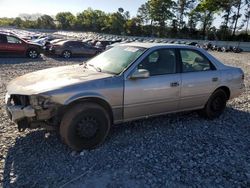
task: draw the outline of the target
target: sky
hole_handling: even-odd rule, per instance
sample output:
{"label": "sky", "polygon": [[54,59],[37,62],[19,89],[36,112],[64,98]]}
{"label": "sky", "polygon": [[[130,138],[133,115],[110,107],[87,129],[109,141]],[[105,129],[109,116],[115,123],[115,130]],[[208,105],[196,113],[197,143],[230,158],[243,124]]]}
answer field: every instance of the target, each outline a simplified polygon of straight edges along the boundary
{"label": "sky", "polygon": [[56,15],[56,13],[64,11],[69,11],[74,14],[81,12],[89,7],[96,9],[102,10],[106,12],[114,12],[118,10],[121,6],[125,11],[130,11],[131,16],[135,16],[138,8],[140,5],[146,2],[146,0],[0,0],[0,17],[16,17],[22,13],[27,13],[31,14],[35,13],[39,13],[51,15]]}
{"label": "sky", "polygon": [[[0,17],[16,17],[23,13],[34,14],[40,13],[49,15],[54,16],[59,12],[68,11],[76,15],[77,13],[81,12],[89,7],[107,12],[108,13],[117,11],[121,6],[125,11],[129,11],[131,16],[136,16],[137,10],[140,6],[148,0],[0,0]],[[222,19],[218,15],[212,24],[218,27],[221,23]]]}

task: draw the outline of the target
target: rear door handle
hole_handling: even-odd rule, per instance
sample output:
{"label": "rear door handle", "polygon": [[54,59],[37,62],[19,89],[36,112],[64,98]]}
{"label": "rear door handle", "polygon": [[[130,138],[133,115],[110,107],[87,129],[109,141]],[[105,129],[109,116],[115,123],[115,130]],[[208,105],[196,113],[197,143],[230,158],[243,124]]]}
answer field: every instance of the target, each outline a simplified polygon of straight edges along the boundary
{"label": "rear door handle", "polygon": [[176,87],[179,86],[179,83],[177,82],[173,82],[169,85],[172,87]]}
{"label": "rear door handle", "polygon": [[218,77],[213,77],[212,80],[214,82],[218,81]]}

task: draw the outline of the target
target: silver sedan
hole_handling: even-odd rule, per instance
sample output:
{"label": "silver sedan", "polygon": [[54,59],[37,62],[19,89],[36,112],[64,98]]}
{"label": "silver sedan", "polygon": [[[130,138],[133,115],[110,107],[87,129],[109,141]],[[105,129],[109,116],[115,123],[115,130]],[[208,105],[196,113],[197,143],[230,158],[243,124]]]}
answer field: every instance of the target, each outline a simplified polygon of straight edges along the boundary
{"label": "silver sedan", "polygon": [[240,95],[244,88],[244,72],[239,68],[231,67],[223,64],[214,57],[202,49],[183,45],[178,45],[146,43],[131,43],[118,45],[79,65],[58,67],[35,72],[19,77],[9,83],[6,96],[7,112],[11,120],[17,123],[19,130],[41,127],[52,129],[59,128],[62,140],[74,150],[93,149],[102,143],[110,130],[111,125],[138,119],[170,113],[183,111],[196,110],[200,116],[209,119],[217,118],[223,113],[227,101]]}

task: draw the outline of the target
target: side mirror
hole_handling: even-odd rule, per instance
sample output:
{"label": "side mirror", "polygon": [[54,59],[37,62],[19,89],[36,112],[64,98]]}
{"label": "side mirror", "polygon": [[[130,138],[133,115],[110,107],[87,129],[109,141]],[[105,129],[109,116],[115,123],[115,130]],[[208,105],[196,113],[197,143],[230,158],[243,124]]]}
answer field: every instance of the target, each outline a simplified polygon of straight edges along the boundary
{"label": "side mirror", "polygon": [[150,75],[149,71],[145,69],[140,69],[136,70],[131,76],[130,79],[139,79],[148,78]]}

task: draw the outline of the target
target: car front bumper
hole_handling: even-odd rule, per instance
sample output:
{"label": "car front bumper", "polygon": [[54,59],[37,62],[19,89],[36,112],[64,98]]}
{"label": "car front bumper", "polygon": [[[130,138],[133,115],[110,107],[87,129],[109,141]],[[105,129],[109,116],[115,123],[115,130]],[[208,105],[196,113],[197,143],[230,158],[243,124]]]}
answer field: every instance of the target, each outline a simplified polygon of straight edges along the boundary
{"label": "car front bumper", "polygon": [[14,122],[18,122],[18,120],[22,120],[21,119],[34,117],[36,116],[35,111],[31,106],[26,106],[26,107],[19,105],[12,105],[8,106],[8,104],[6,107],[7,113],[12,121]]}

